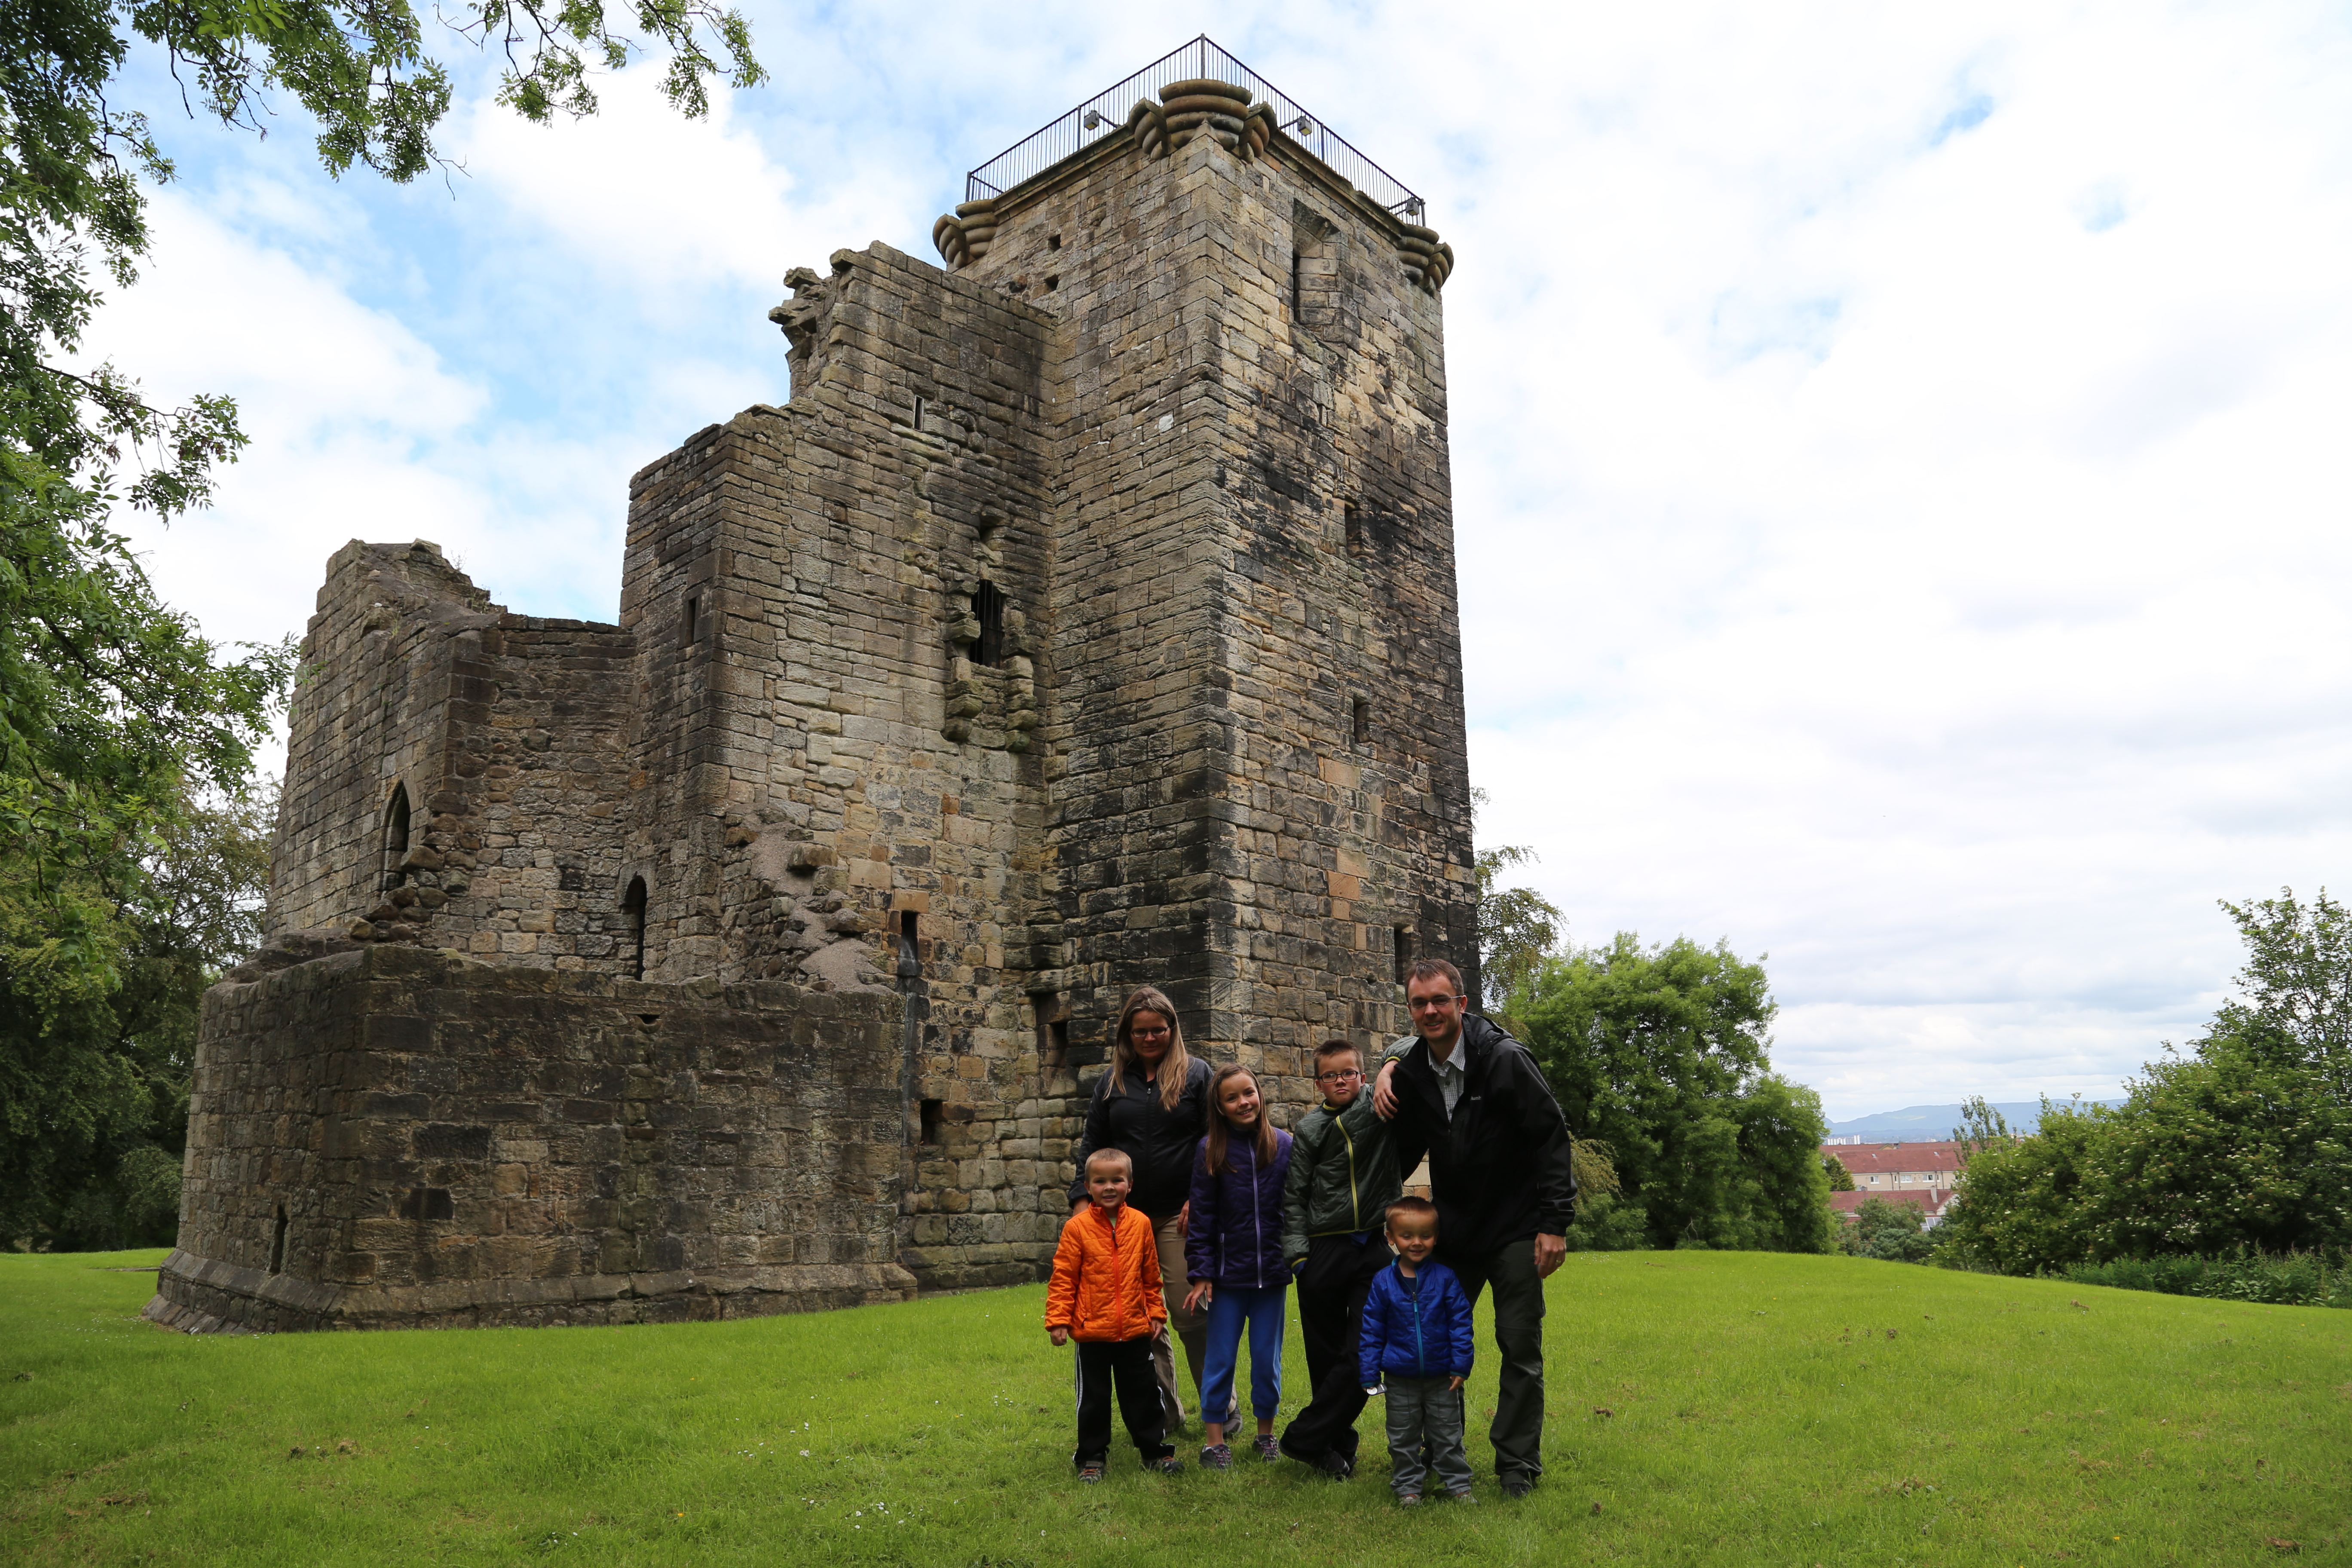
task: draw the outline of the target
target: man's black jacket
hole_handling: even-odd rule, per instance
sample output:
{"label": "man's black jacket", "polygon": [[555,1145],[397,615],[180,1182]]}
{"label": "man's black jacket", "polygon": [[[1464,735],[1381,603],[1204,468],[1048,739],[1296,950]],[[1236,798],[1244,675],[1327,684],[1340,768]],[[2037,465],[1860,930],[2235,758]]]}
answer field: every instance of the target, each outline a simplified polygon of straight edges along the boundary
{"label": "man's black jacket", "polygon": [[1399,1105],[1394,1121],[1399,1170],[1409,1174],[1425,1154],[1440,1217],[1440,1254],[1471,1258],[1539,1233],[1563,1235],[1573,1219],[1570,1140],[1558,1103],[1529,1051],[1489,1019],[1467,1014],[1455,1050],[1465,1053],[1464,1087],[1450,1121],[1425,1041],[1401,1042],[1391,1085]]}

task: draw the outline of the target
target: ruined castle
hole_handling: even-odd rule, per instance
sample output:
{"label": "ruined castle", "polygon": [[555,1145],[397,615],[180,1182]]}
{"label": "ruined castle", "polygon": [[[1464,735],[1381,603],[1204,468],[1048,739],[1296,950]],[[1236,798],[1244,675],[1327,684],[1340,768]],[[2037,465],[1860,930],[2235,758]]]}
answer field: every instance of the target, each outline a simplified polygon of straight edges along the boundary
{"label": "ruined castle", "polygon": [[1284,1119],[1311,1102],[1307,1050],[1339,1034],[1368,1043],[1404,1028],[1400,968],[1432,954],[1475,970],[1474,889],[1439,293],[1454,263],[1414,196],[1309,114],[1201,38],[977,170],[933,236],[944,269],[877,243],[789,273],[777,309],[790,395],[704,429],[633,479],[617,626],[509,615],[428,543],[350,543],[333,554],[304,641],[274,861],[270,945],[205,998],[179,1237],[149,1315],[190,1330],[608,1322],[803,1310],[1039,1278],[1052,1256],[1077,1125],[1120,998],[1146,982],[1170,994],[1193,1051],[1258,1066]]}

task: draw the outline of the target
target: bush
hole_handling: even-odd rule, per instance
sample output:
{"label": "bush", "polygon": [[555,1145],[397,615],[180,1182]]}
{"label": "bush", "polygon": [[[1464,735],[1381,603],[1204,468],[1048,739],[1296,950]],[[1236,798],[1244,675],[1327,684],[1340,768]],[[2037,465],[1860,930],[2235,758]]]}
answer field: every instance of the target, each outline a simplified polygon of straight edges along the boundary
{"label": "bush", "polygon": [[2257,1254],[2212,1258],[2179,1255],[2069,1267],[2061,1277],[2072,1283],[2259,1303],[2352,1307],[2352,1271],[2319,1253],[2295,1252],[2272,1256]]}
{"label": "bush", "polygon": [[1925,1232],[1922,1207],[1874,1195],[1864,1199],[1839,1236],[1839,1249],[1851,1255],[1884,1260],[1916,1263],[1925,1262],[1934,1248],[1934,1241]]}

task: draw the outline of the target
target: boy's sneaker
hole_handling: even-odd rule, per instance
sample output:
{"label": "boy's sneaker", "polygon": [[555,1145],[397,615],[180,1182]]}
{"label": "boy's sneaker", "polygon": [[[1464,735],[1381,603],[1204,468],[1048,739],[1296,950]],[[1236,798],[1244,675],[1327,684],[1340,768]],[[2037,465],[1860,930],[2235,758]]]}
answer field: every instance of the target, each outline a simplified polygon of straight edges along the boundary
{"label": "boy's sneaker", "polygon": [[1272,1434],[1261,1434],[1255,1438],[1253,1446],[1260,1459],[1270,1462],[1276,1460],[1281,1457],[1277,1440]]}
{"label": "boy's sneaker", "polygon": [[1470,1487],[1449,1488],[1448,1495],[1453,1500],[1462,1503],[1475,1503],[1476,1500]]}
{"label": "boy's sneaker", "polygon": [[1180,1460],[1171,1455],[1145,1459],[1144,1468],[1148,1470],[1166,1476],[1174,1476],[1181,1473],[1182,1468]]}
{"label": "boy's sneaker", "polygon": [[1079,1467],[1077,1476],[1078,1480],[1084,1483],[1098,1483],[1104,1479],[1105,1467],[1101,1462],[1091,1462]]}
{"label": "boy's sneaker", "polygon": [[1205,1469],[1225,1470],[1231,1468],[1232,1458],[1229,1445],[1221,1443],[1203,1447],[1200,1454],[1200,1465]]}
{"label": "boy's sneaker", "polygon": [[1348,1457],[1335,1450],[1328,1450],[1315,1461],[1315,1467],[1335,1481],[1345,1481],[1352,1477],[1355,1468],[1353,1461]]}
{"label": "boy's sneaker", "polygon": [[1423,1500],[1420,1493],[1405,1493],[1400,1495],[1397,1500],[1398,1506],[1402,1508],[1413,1508],[1421,1506]]}

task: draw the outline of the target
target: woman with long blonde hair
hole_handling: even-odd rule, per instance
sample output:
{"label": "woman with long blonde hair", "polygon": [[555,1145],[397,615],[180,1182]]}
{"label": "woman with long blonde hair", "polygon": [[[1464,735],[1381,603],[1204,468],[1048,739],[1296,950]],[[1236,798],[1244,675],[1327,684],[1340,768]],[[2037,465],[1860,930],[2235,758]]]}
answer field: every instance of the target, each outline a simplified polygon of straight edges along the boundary
{"label": "woman with long blonde hair", "polygon": [[[1133,1184],[1127,1203],[1152,1221],[1171,1327],[1184,1348],[1195,1388],[1200,1388],[1204,1369],[1206,1313],[1186,1304],[1187,1279],[1184,1240],[1195,1152],[1206,1130],[1210,1066],[1187,1053],[1174,1005],[1161,991],[1149,985],[1136,988],[1123,1004],[1113,1028],[1110,1063],[1095,1086],[1075,1160],[1080,1173],[1095,1150],[1118,1149],[1133,1162]],[[1152,1350],[1169,1433],[1180,1429],[1185,1418],[1167,1331],[1162,1330]],[[1074,1213],[1087,1201],[1081,1176],[1067,1194]]]}

